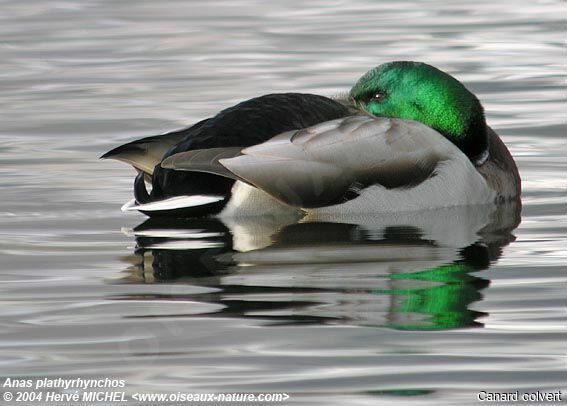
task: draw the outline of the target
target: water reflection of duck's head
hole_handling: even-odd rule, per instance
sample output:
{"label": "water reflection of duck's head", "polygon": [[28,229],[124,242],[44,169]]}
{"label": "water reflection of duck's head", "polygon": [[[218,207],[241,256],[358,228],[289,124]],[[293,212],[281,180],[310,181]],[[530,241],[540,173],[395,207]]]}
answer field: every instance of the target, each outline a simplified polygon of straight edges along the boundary
{"label": "water reflection of duck's head", "polygon": [[324,218],[280,221],[273,218],[259,217],[233,218],[228,221],[213,219],[193,219],[180,222],[149,220],[133,230],[138,244],[137,254],[144,259],[129,273],[132,281],[185,281],[194,284],[220,287],[221,291],[212,299],[228,306],[220,313],[225,315],[252,316],[288,322],[319,321],[377,325],[408,329],[441,329],[478,325],[476,320],[481,314],[468,309],[470,304],[481,299],[480,290],[488,285],[488,281],[472,274],[485,268],[500,256],[502,247],[514,239],[510,232],[519,224],[519,206],[506,205],[497,208],[482,206],[390,215],[374,215],[328,219]]}

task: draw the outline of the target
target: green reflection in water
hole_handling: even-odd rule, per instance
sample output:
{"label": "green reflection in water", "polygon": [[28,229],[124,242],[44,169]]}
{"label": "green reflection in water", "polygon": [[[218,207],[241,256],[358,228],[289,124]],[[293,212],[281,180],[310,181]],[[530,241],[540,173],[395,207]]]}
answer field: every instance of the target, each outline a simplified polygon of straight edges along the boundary
{"label": "green reflection in water", "polygon": [[482,325],[475,320],[485,314],[468,308],[470,304],[482,298],[480,290],[488,286],[488,281],[469,274],[479,270],[477,266],[459,261],[455,263],[447,264],[413,273],[394,274],[389,277],[393,285],[400,285],[391,289],[374,289],[373,294],[392,295],[392,306],[390,310],[390,321],[387,327],[406,330],[441,330],[477,326]]}

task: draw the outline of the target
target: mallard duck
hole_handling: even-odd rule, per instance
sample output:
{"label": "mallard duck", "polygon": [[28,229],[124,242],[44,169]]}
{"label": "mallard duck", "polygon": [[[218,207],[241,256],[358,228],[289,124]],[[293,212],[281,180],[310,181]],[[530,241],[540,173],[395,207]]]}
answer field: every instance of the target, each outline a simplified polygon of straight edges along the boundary
{"label": "mallard duck", "polygon": [[[148,215],[185,217],[208,215],[234,216],[287,211],[294,211],[314,216],[332,213],[389,212],[420,210],[450,206],[481,204],[502,204],[520,196],[520,177],[513,158],[500,138],[486,123],[483,108],[477,97],[455,78],[425,63],[398,61],[383,64],[369,71],[358,80],[344,100],[335,100],[317,95],[292,93],[267,95],[247,100],[183,130],[139,140],[118,147],[102,156],[128,162],[139,172],[134,183],[134,200],[123,206],[123,210],[138,210]],[[146,190],[145,181],[152,184],[151,193]]]}

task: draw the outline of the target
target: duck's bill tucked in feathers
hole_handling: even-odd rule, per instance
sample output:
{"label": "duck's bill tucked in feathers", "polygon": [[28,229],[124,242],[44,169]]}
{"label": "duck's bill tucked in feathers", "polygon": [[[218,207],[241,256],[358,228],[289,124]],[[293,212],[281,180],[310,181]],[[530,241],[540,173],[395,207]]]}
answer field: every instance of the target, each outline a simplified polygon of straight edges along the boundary
{"label": "duck's bill tucked in feathers", "polygon": [[173,155],[162,162],[161,167],[169,169],[212,173],[240,180],[260,189],[287,205],[304,208],[314,208],[338,204],[356,196],[357,191],[371,185],[379,185],[387,189],[410,187],[425,181],[435,174],[435,170],[439,163],[451,159],[455,153],[465,157],[452,143],[434,130],[418,122],[404,120],[366,116],[351,116],[326,122],[307,128],[283,133],[265,142],[237,152],[233,149],[222,151],[220,147],[212,151],[192,151]]}

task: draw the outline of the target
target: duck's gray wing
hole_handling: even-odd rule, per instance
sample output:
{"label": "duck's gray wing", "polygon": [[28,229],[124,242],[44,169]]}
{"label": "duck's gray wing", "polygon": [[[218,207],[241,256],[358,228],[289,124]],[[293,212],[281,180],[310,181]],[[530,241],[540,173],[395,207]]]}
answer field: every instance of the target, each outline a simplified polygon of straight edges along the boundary
{"label": "duck's gray wing", "polygon": [[[243,149],[238,156],[231,158],[220,158],[205,171],[227,176],[220,171],[213,171],[218,164],[228,170],[230,177],[244,181],[264,191],[284,203],[294,206],[308,208],[321,207],[339,203],[349,197],[349,193],[373,184],[378,184],[387,188],[408,187],[421,182],[431,176],[439,162],[449,157],[456,149],[451,143],[435,131],[418,122],[367,116],[352,116],[322,123],[312,127],[281,134],[261,144]],[[203,171],[203,164],[195,162],[195,150],[191,155],[177,154],[163,161],[161,166],[173,169]]]}

